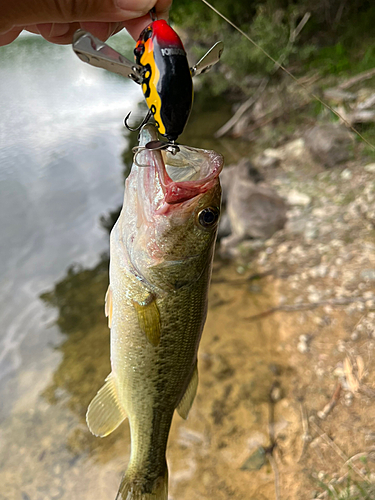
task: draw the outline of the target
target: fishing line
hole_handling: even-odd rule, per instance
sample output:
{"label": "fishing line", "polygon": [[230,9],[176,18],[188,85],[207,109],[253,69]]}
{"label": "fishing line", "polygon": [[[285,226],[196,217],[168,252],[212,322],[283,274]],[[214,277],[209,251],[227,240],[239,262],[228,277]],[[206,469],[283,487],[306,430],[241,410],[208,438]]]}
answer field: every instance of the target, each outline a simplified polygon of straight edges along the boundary
{"label": "fishing line", "polygon": [[344,122],[347,127],[348,127],[369,146],[370,146],[373,151],[375,151],[375,146],[372,144],[357,130],[343,117],[335,110],[329,105],[324,102],[320,97],[313,93],[309,91],[307,87],[302,83],[287,69],[281,64],[277,61],[269,54],[256,42],[242,30],[237,26],[233,22],[220,12],[212,5],[206,0],[200,0],[205,4],[218,15],[239,32],[243,36],[249,41],[267,57],[279,67],[294,81],[301,87],[302,87],[309,96],[315,99],[327,109]]}

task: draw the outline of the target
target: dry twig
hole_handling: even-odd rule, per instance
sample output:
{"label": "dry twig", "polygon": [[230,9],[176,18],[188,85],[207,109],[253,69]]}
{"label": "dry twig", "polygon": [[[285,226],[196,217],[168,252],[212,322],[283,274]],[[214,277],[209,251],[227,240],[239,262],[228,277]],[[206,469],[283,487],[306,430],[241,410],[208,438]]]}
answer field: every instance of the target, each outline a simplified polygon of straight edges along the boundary
{"label": "dry twig", "polygon": [[342,384],[338,383],[333,394],[331,399],[328,404],[324,406],[323,410],[318,412],[317,415],[320,419],[324,420],[336,405],[339,399],[341,390],[341,385]]}
{"label": "dry twig", "polygon": [[276,500],[280,500],[280,481],[278,467],[276,461],[272,455],[273,454],[268,454],[268,459],[274,473],[275,493]]}
{"label": "dry twig", "polygon": [[299,463],[303,457],[306,451],[309,444],[312,440],[312,436],[309,432],[309,428],[307,414],[306,409],[302,401],[299,401],[300,403],[301,420],[302,424],[303,433],[301,437],[303,441],[303,447],[299,458],[296,463]]}
{"label": "dry twig", "polygon": [[375,76],[375,68],[374,68],[361,73],[347,80],[338,86],[339,89],[345,90],[349,88],[358,83],[371,78]]}

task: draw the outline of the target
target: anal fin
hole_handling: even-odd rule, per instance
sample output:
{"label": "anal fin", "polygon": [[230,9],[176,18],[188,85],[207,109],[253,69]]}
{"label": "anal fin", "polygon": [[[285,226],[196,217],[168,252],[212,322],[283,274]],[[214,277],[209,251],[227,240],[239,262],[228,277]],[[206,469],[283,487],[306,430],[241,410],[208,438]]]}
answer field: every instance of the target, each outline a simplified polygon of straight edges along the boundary
{"label": "anal fin", "polygon": [[139,325],[142,330],[145,334],[148,341],[155,347],[159,345],[161,332],[160,314],[154,297],[151,294],[149,298],[145,303],[140,303],[133,300],[133,305],[137,313]]}
{"label": "anal fin", "polygon": [[86,422],[91,432],[95,435],[101,437],[105,437],[115,430],[123,421],[126,417],[125,411],[122,407],[118,399],[113,376],[110,374],[106,379],[105,383],[91,402],[86,413]]}
{"label": "anal fin", "polygon": [[198,373],[197,364],[196,364],[190,381],[188,386],[180,402],[177,407],[177,412],[183,419],[187,419],[190,410],[196,395],[198,384]]}

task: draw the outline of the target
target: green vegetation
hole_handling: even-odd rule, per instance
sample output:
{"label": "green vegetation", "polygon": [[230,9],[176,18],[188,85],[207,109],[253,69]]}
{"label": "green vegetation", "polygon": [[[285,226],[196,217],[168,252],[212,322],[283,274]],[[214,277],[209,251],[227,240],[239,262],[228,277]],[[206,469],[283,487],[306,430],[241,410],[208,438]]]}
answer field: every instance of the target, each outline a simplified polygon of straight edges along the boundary
{"label": "green vegetation", "polygon": [[[303,75],[310,70],[319,71],[323,76],[353,74],[375,67],[374,23],[375,15],[375,5],[369,0],[354,0],[350,2],[317,0],[315,3],[308,0],[214,0],[213,5],[246,33],[276,60],[282,57],[284,66],[292,67],[295,75]],[[201,1],[181,0],[174,3],[171,13],[171,20],[187,32],[183,40],[188,40],[188,48],[197,56],[202,55],[209,45],[220,38],[226,43],[221,67],[203,77],[213,93],[219,94],[225,91],[249,93],[249,77],[262,77],[271,73],[275,64],[258,48],[251,43]],[[292,43],[291,35],[306,13],[310,13],[310,18],[296,39]],[[280,77],[278,71],[274,78]]]}
{"label": "green vegetation", "polygon": [[375,497],[375,485],[363,481],[359,482],[351,480],[350,475],[345,482],[339,486],[338,485],[326,484],[320,481],[320,485],[326,493],[327,491],[328,499],[333,500],[373,500]]}

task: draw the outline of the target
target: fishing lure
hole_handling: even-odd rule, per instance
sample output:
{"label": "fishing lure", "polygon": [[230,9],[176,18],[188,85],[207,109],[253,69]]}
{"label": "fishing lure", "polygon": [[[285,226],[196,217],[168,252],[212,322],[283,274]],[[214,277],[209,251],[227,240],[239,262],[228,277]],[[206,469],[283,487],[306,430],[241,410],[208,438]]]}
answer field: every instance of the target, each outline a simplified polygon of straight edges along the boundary
{"label": "fishing lure", "polygon": [[189,68],[186,53],[182,43],[176,32],[163,20],[153,20],[141,33],[134,49],[135,63],[131,61],[88,32],[79,29],[75,34],[73,41],[73,50],[81,60],[94,66],[103,68],[131,79],[141,85],[142,89],[149,111],[140,125],[133,129],[128,126],[129,113],[125,119],[125,125],[132,131],[140,129],[153,116],[159,132],[162,136],[166,137],[168,142],[162,141],[154,141],[146,146],[150,149],[166,149],[177,152],[178,148],[175,142],[184,129],[189,117],[193,100],[193,88],[192,77],[207,71],[220,60],[224,46],[221,41],[217,42],[193,67]]}

